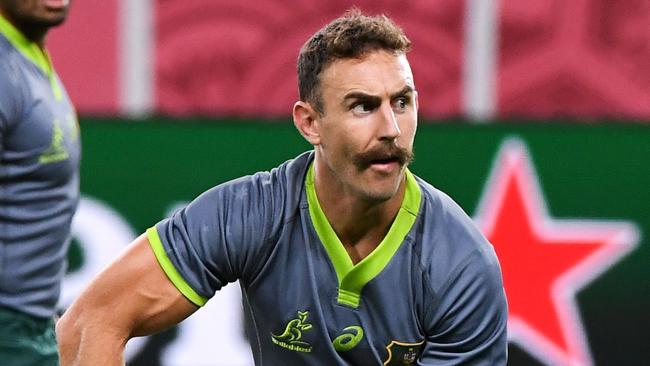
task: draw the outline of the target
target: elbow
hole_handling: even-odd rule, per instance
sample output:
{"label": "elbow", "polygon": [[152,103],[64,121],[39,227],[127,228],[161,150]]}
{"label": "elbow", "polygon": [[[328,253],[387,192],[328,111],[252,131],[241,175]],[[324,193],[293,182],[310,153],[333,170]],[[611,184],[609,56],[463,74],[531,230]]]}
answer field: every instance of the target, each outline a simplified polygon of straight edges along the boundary
{"label": "elbow", "polygon": [[66,342],[70,339],[69,334],[75,329],[75,325],[73,320],[71,316],[66,312],[57,320],[55,329],[56,331],[56,340],[60,345],[62,342]]}
{"label": "elbow", "polygon": [[74,316],[68,310],[57,322],[55,327],[57,344],[59,348],[60,365],[70,365],[74,364],[75,356],[79,348],[83,326],[77,322]]}
{"label": "elbow", "polygon": [[74,304],[66,311],[56,324],[56,335],[59,351],[59,362],[61,366],[100,364],[105,365],[118,365],[123,364],[123,352],[127,337],[122,332],[111,326],[106,313],[81,310],[81,306]]}
{"label": "elbow", "polygon": [[56,323],[55,327],[57,343],[60,345],[69,343],[73,339],[72,335],[79,332],[77,326],[71,316],[66,312]]}

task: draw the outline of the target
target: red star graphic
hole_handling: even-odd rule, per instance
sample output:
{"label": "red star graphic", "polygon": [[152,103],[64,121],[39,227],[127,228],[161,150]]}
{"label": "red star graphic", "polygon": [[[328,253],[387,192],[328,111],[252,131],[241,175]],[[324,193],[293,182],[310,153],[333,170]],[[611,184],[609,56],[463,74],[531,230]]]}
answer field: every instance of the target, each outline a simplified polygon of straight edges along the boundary
{"label": "red star graphic", "polygon": [[574,298],[577,292],[632,250],[638,241],[638,231],[635,225],[626,222],[603,220],[554,219],[548,215],[535,171],[524,144],[518,140],[510,139],[503,144],[497,157],[477,211],[476,220],[488,239],[493,243],[501,264],[509,308],[509,319],[508,326],[509,338],[541,361],[549,365],[593,365],[586,337]]}

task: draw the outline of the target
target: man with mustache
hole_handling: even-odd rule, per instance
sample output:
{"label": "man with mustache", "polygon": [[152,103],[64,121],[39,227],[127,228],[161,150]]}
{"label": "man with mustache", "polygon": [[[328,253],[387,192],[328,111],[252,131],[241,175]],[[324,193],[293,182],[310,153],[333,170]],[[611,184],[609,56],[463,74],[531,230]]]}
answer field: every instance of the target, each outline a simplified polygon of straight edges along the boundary
{"label": "man with mustache", "polygon": [[315,148],[270,171],[248,176],[214,187],[137,239],[120,259],[99,275],[57,324],[62,365],[120,364],[125,342],[131,337],[159,331],[191,315],[225,284],[239,280],[250,317],[248,328],[255,364],[263,365],[506,365],[506,303],[499,266],[492,247],[453,200],[412,174],[406,167],[411,159],[417,120],[417,93],[407,57],[410,42],[400,29],[385,16],[370,17],[353,10],[325,26],[305,43],[298,58],[299,101],[293,107],[293,120],[298,130]]}
{"label": "man with mustache", "polygon": [[68,0],[0,0],[0,365],[58,365],[54,320],[62,279],[65,273],[71,223],[79,198],[79,176],[80,142],[75,110],[54,69],[45,47],[46,36],[49,29],[64,23],[68,13]]}

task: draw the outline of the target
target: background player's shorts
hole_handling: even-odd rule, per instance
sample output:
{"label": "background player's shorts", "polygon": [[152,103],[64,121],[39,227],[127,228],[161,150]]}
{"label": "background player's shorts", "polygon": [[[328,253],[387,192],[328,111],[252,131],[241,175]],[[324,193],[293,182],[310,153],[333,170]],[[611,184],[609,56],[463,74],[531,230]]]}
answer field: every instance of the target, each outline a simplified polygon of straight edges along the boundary
{"label": "background player's shorts", "polygon": [[3,366],[24,366],[33,365],[54,366],[58,365],[58,357],[54,323],[53,319],[43,319],[35,318],[19,312],[5,308],[0,307],[0,364]]}

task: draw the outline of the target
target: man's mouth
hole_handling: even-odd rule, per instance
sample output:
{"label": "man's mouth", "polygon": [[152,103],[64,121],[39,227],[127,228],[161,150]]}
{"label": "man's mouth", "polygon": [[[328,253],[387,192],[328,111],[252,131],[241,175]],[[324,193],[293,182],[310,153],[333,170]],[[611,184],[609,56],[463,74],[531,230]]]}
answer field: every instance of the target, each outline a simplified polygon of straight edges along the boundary
{"label": "man's mouth", "polygon": [[371,160],[370,163],[374,165],[375,164],[383,165],[384,164],[397,163],[401,165],[400,159],[396,157],[388,157],[384,158],[380,158]]}
{"label": "man's mouth", "polygon": [[69,1],[70,0],[43,0],[43,5],[44,3],[45,7],[51,10],[59,10],[63,9],[68,5]]}
{"label": "man's mouth", "polygon": [[403,166],[409,163],[412,158],[412,153],[406,149],[393,145],[389,145],[385,146],[382,146],[358,155],[354,158],[354,163],[361,171],[371,167],[386,171],[391,169],[396,165]]}
{"label": "man's mouth", "polygon": [[390,173],[395,171],[395,169],[398,169],[403,165],[398,158],[384,158],[380,159],[375,159],[370,162],[369,167],[375,171],[386,173]]}

